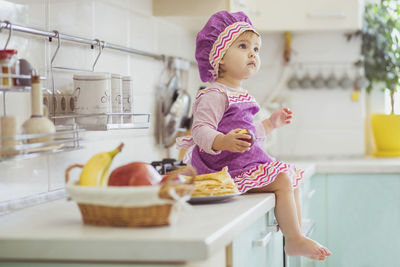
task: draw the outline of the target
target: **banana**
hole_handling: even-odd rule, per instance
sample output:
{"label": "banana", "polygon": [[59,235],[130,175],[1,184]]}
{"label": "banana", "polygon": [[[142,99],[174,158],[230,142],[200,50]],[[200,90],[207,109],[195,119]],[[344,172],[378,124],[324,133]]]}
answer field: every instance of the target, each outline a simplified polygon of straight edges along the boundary
{"label": "banana", "polygon": [[107,152],[102,152],[95,155],[84,165],[80,176],[79,185],[84,186],[106,186],[108,181],[108,171],[111,165],[112,161],[116,154],[118,154],[122,149],[124,145],[122,142],[117,148],[111,151]]}

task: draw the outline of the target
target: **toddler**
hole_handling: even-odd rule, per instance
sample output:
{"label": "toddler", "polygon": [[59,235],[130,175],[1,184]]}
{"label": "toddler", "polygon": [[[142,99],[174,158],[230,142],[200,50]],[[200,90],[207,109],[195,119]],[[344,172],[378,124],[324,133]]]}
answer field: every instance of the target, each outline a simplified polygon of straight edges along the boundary
{"label": "toddler", "polygon": [[[220,171],[223,167],[228,166],[228,170],[240,192],[274,192],[276,196],[275,214],[282,232],[285,237],[285,253],[290,256],[306,256],[318,260],[323,260],[331,254],[329,250],[316,242],[304,236],[301,230],[301,214],[298,189],[298,183],[302,178],[303,170],[296,169],[293,165],[277,161],[264,152],[259,141],[265,139],[266,135],[274,129],[290,123],[293,116],[292,112],[287,108],[283,108],[276,111],[267,119],[258,123],[253,121],[255,115],[260,108],[255,99],[245,90],[241,87],[242,81],[249,78],[258,72],[260,65],[259,51],[261,47],[261,41],[260,36],[253,27],[248,17],[242,12],[232,13],[223,10],[213,15],[198,34],[196,40],[196,57],[202,82],[210,82],[208,87],[199,91],[193,106],[193,116],[192,137],[177,138],[177,149],[189,148],[184,161],[194,167],[199,174],[215,172]],[[247,129],[255,135],[255,141],[253,145],[246,141],[252,138],[249,134],[241,133],[239,129]]]}

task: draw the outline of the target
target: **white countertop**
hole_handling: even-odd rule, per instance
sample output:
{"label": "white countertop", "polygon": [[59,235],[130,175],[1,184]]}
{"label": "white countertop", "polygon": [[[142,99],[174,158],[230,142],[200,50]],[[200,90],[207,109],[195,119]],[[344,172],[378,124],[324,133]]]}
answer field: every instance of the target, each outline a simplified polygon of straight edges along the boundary
{"label": "white countertop", "polygon": [[364,174],[375,173],[400,173],[400,158],[386,158],[364,157],[340,158],[335,157],[333,158],[309,158],[301,159],[303,158],[288,159],[290,158],[282,159],[276,159],[279,160],[289,162],[294,164],[300,167],[303,165],[310,165],[310,164],[315,166],[315,173],[360,173]]}
{"label": "white countertop", "polygon": [[127,262],[144,261],[163,261],[176,262],[205,260],[228,244],[242,231],[275,206],[274,194],[252,194],[237,196],[226,202],[214,204],[192,206],[191,210],[182,211],[177,222],[170,226],[147,228],[127,228],[91,226],[83,225],[78,207],[75,202],[63,200],[54,201],[18,211],[0,218],[0,259],[23,260],[88,261],[123,261]]}

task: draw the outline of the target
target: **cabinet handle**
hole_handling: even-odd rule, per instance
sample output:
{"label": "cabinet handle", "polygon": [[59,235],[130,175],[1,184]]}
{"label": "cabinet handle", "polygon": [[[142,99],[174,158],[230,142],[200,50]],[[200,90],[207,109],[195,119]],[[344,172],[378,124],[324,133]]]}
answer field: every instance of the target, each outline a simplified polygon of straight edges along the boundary
{"label": "cabinet handle", "polygon": [[266,228],[267,231],[264,233],[271,232],[277,232],[279,231],[279,227],[278,224],[273,224],[275,225],[268,225]]}
{"label": "cabinet handle", "polygon": [[278,232],[279,230],[279,229],[278,225],[271,225],[266,227],[266,231],[264,231],[260,234],[263,236],[262,238],[257,240],[253,240],[253,246],[262,247],[266,247],[270,241],[274,232]]}
{"label": "cabinet handle", "polygon": [[308,17],[313,18],[342,18],[346,17],[346,14],[343,12],[327,12],[323,13],[308,13]]}
{"label": "cabinet handle", "polygon": [[252,244],[254,245],[252,246],[261,247],[266,247],[271,240],[273,232],[266,232],[262,238],[257,240],[253,240]]}
{"label": "cabinet handle", "polygon": [[316,190],[314,189],[310,191],[306,194],[306,197],[307,199],[311,199],[316,192]]}

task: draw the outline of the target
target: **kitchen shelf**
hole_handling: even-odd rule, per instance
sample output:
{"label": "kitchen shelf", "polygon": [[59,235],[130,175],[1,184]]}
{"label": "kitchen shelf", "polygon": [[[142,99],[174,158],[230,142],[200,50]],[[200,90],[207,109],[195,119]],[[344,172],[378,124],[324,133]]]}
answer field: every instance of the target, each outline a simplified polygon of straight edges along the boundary
{"label": "kitchen shelf", "polygon": [[[122,129],[148,129],[150,126],[150,114],[120,113],[100,113],[96,114],[81,114],[63,115],[51,117],[56,121],[71,121],[68,123],[79,125],[80,128],[90,131],[102,131]],[[94,124],[83,123],[78,121],[86,118],[93,118]],[[127,120],[127,122],[117,123],[112,122],[114,118],[117,119]],[[105,121],[102,123],[94,122],[99,120]]]}
{"label": "kitchen shelf", "polygon": [[[0,92],[6,93],[7,92],[28,92],[31,90],[31,86],[21,85],[22,86],[14,85],[0,85]],[[22,79],[26,80],[31,79],[31,75],[27,75],[11,74],[4,74],[0,73],[0,79],[7,78],[18,79]],[[46,77],[41,76],[40,79],[41,80],[46,80]],[[45,90],[47,88],[42,88],[42,90]]]}
{"label": "kitchen shelf", "polygon": [[[22,134],[11,137],[0,137],[1,143],[3,144],[12,141],[18,144],[7,146],[1,145],[1,152],[0,161],[15,160],[25,159],[30,158],[58,153],[71,151],[81,149],[80,142],[83,139],[79,136],[86,130],[80,128],[75,125],[57,125],[55,133],[47,134]],[[46,137],[53,137],[54,139],[50,141],[29,143],[29,140],[37,138],[44,138]]]}

